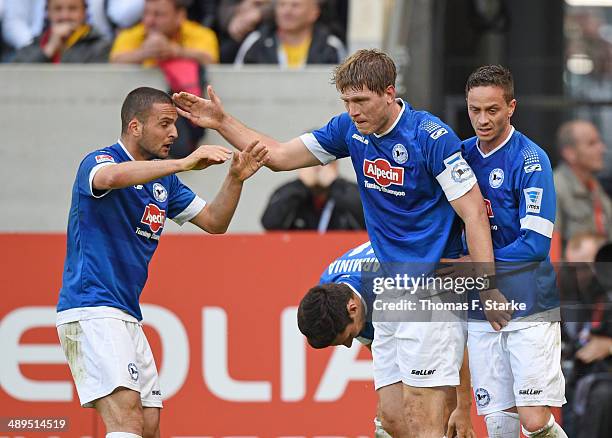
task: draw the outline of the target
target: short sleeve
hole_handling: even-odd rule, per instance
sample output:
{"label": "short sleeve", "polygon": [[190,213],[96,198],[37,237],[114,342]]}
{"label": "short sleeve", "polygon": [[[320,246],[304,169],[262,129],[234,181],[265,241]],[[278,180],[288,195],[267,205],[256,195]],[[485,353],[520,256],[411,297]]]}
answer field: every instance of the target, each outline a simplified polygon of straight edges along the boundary
{"label": "short sleeve", "polygon": [[77,175],[77,181],[79,193],[86,196],[97,198],[101,198],[111,191],[111,189],[103,191],[95,190],[93,187],[93,180],[96,173],[103,167],[117,164],[119,161],[112,151],[102,149],[93,152],[87,155],[80,164]]}
{"label": "short sleeve", "polygon": [[350,155],[346,138],[352,122],[346,112],[331,119],[325,126],[310,133],[304,134],[299,137],[309,150],[322,164],[326,164],[337,159],[346,157]]}
{"label": "short sleeve", "polygon": [[181,182],[179,178],[172,174],[171,179],[170,190],[168,202],[168,217],[179,225],[182,225],[195,217],[203,209],[206,204],[206,202],[198,196],[188,187]]}
{"label": "short sleeve", "polygon": [[421,121],[417,129],[417,137],[424,154],[427,167],[434,176],[442,188],[448,200],[452,201],[458,199],[470,190],[477,183],[474,173],[462,154],[462,143],[452,129],[435,117],[431,116]]}
{"label": "short sleeve", "polygon": [[144,40],[144,28],[141,23],[130,28],[120,31],[114,41],[110,54],[110,57],[120,53],[130,52],[139,48],[142,44]]}
{"label": "short sleeve", "polygon": [[183,46],[187,48],[202,51],[207,53],[210,55],[214,62],[219,62],[219,43],[216,34],[210,29],[199,25],[195,23],[189,23],[191,26],[184,36],[183,42]]}

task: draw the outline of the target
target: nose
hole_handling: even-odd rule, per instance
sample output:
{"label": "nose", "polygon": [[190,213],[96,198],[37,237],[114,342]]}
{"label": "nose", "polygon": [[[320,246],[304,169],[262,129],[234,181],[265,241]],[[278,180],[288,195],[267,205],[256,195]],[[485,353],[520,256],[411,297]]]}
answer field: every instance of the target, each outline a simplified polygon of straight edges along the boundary
{"label": "nose", "polygon": [[482,111],[478,114],[477,118],[477,122],[479,126],[486,125],[488,121],[488,119],[486,113],[487,112]]}
{"label": "nose", "polygon": [[349,115],[353,118],[355,118],[360,115],[359,109],[358,106],[352,103],[348,103],[348,111]]}
{"label": "nose", "polygon": [[177,138],[178,136],[178,132],[175,124],[172,124],[172,126],[171,131],[169,135],[173,140]]}

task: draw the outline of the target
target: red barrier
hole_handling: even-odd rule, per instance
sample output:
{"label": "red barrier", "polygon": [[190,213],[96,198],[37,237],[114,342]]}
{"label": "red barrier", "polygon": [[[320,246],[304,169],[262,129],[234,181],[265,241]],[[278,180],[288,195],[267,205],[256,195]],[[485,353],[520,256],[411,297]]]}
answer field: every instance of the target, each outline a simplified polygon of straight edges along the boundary
{"label": "red barrier", "polygon": [[[333,258],[367,239],[365,234],[341,233],[324,235],[279,233],[247,236],[168,235],[163,237],[150,269],[150,277],[142,298],[147,333],[161,373],[165,404],[162,414],[162,436],[336,437],[372,437],[376,398],[371,379],[370,355],[360,347],[317,350],[307,348],[295,324],[295,307],[306,290],[317,282],[321,272]],[[70,432],[39,434],[33,436],[104,437],[104,430],[92,411],[79,408],[68,370],[58,345],[54,326],[55,310],[65,251],[65,235],[0,235],[0,269],[4,283],[0,313],[2,320],[0,340],[1,417],[69,417]],[[486,436],[479,421],[479,436]],[[27,432],[8,436],[32,436]]]}

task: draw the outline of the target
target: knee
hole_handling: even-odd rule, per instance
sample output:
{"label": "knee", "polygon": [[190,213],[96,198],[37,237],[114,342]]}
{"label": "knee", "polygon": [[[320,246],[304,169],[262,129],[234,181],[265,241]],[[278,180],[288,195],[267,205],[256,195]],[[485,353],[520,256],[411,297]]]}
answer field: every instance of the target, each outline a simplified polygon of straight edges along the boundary
{"label": "knee", "polygon": [[528,415],[524,415],[521,419],[522,425],[525,431],[527,431],[531,433],[542,430],[548,427],[554,423],[554,418],[551,413],[547,410],[542,409],[534,412],[530,412]]}
{"label": "knee", "polygon": [[383,429],[391,436],[402,436],[403,425],[403,420],[401,416],[397,412],[381,410],[381,420]]}
{"label": "knee", "polygon": [[134,433],[141,435],[143,434],[144,426],[143,410],[140,403],[127,403],[129,404],[124,404],[118,409],[114,409],[111,423],[106,425],[109,426],[116,430]]}

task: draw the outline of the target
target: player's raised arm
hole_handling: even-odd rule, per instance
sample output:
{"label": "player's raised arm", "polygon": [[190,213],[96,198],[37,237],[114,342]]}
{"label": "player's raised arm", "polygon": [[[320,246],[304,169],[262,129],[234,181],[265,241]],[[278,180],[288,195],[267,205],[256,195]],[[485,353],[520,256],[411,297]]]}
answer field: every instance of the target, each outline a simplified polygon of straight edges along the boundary
{"label": "player's raised arm", "polygon": [[169,175],[190,170],[202,170],[212,165],[221,164],[232,157],[232,152],[223,146],[206,145],[200,147],[183,159],[140,161],[140,160],[124,162],[118,164],[106,165],[95,172],[92,182],[93,189],[100,191],[125,188],[133,185],[142,184]]}
{"label": "player's raised arm", "polygon": [[273,138],[249,128],[224,110],[220,99],[215,93],[212,87],[208,86],[207,90],[210,99],[202,98],[186,92],[175,93],[173,97],[178,113],[200,127],[213,129],[217,131],[231,144],[239,150],[244,150],[247,146],[255,141],[259,141],[266,145],[269,151],[269,159],[266,166],[275,171],[290,170],[322,164],[309,150],[301,139],[297,137],[286,142],[280,142]]}
{"label": "player's raised arm", "polygon": [[268,155],[268,151],[264,144],[254,142],[249,145],[241,152],[234,152],[231,166],[223,184],[213,201],[205,205],[203,209],[190,221],[200,228],[212,234],[220,234],[226,232],[238,204],[240,197],[244,181],[251,176],[267,163]]}

